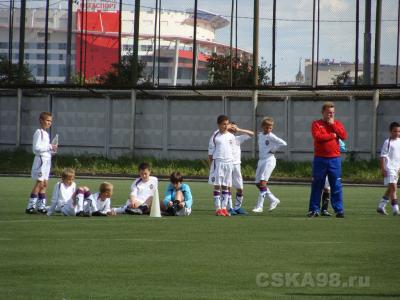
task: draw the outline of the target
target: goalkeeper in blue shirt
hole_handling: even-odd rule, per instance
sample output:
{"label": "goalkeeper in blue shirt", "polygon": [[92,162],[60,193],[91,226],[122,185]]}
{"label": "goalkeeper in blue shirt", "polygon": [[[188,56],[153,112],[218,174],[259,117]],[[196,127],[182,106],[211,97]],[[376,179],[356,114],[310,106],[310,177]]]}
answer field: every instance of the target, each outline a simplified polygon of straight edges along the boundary
{"label": "goalkeeper in blue shirt", "polygon": [[166,215],[175,216],[189,216],[191,213],[193,200],[191,192],[189,185],[183,183],[183,178],[180,172],[176,171],[170,175],[170,183],[167,187],[165,194],[165,197],[161,206],[161,210],[162,209]]}

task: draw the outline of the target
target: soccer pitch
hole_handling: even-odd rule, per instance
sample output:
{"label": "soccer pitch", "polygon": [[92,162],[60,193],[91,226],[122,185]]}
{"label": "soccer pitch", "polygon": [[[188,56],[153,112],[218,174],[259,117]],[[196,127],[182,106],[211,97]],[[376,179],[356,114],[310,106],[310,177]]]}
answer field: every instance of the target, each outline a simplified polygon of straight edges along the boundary
{"label": "soccer pitch", "polygon": [[[306,218],[310,186],[271,185],[272,192],[282,200],[276,211],[256,215],[225,217],[214,216],[211,188],[206,183],[190,182],[194,198],[194,210],[191,217],[171,217],[155,218],[125,215],[105,218],[94,217],[88,218],[34,215],[25,215],[24,210],[33,182],[28,178],[0,177],[0,220],[0,299],[370,299],[400,299],[400,289],[398,281],[400,273],[399,252],[400,248],[399,217],[377,215],[375,206],[385,188],[359,187],[344,187],[345,218]],[[126,202],[132,180],[108,180],[114,184],[113,207]],[[249,212],[255,203],[257,192],[253,185],[245,185],[245,207]],[[76,179],[78,185],[87,185],[94,191],[103,179]],[[160,199],[163,194],[166,182],[160,182]],[[51,179],[48,199],[56,179]]]}

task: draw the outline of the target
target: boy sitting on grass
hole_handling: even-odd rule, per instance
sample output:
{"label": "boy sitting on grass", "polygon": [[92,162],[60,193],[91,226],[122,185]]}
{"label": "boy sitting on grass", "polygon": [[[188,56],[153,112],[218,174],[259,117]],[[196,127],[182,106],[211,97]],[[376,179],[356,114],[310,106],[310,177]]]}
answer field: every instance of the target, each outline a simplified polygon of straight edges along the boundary
{"label": "boy sitting on grass", "polygon": [[176,171],[170,175],[170,183],[167,187],[165,194],[165,197],[161,205],[161,210],[165,212],[167,215],[174,216],[189,216],[191,213],[193,200],[191,192],[189,185],[183,183],[183,178],[180,172]]}
{"label": "boy sitting on grass", "polygon": [[139,178],[136,179],[131,186],[131,190],[130,197],[124,206],[114,209],[114,212],[118,214],[127,214],[136,215],[149,214],[151,206],[155,191],[158,187],[158,181],[157,177],[150,176],[151,172],[151,166],[147,163],[143,162],[138,166],[139,174]]}

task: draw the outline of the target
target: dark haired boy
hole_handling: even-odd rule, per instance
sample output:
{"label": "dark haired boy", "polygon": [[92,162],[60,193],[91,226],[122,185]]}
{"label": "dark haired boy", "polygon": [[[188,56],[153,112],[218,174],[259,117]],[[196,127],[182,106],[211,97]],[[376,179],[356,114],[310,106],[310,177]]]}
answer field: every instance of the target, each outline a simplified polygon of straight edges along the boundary
{"label": "dark haired boy", "polygon": [[163,209],[168,215],[175,216],[189,216],[191,213],[193,200],[191,190],[189,186],[183,182],[183,178],[180,172],[176,171],[170,175],[170,184],[166,187],[165,197],[163,201]]}

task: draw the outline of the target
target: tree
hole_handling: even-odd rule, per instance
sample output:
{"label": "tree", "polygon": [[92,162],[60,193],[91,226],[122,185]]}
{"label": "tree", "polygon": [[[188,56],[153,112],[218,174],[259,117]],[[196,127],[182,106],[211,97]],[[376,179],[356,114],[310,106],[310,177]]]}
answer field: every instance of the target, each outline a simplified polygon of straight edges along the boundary
{"label": "tree", "polygon": [[[230,75],[231,55],[219,55],[214,53],[209,57],[207,59],[208,83],[211,85],[224,86],[230,85]],[[253,85],[253,67],[247,58],[243,59],[232,57],[232,86],[249,86]],[[259,79],[258,80],[258,85],[267,85],[270,79],[268,75],[272,68],[267,65],[266,61],[262,59],[261,64],[258,68]]]}
{"label": "tree", "polygon": [[332,79],[333,86],[334,85],[340,86],[343,85],[349,85],[353,84],[353,81],[351,77],[350,76],[350,70],[346,71],[345,71],[340,74],[336,75]]}
{"label": "tree", "polygon": [[0,85],[27,83],[34,83],[35,81],[33,76],[28,66],[29,65],[24,64],[23,67],[22,74],[22,78],[19,78],[19,68],[18,64],[10,63],[9,59],[5,57],[0,57]]}
{"label": "tree", "polygon": [[[133,53],[129,52],[128,54],[121,57],[121,63],[116,63],[112,64],[111,69],[99,77],[98,80],[99,83],[111,85],[132,85],[133,76],[132,75],[133,57]],[[140,61],[138,65],[138,78],[142,78],[144,69],[147,63]]]}

